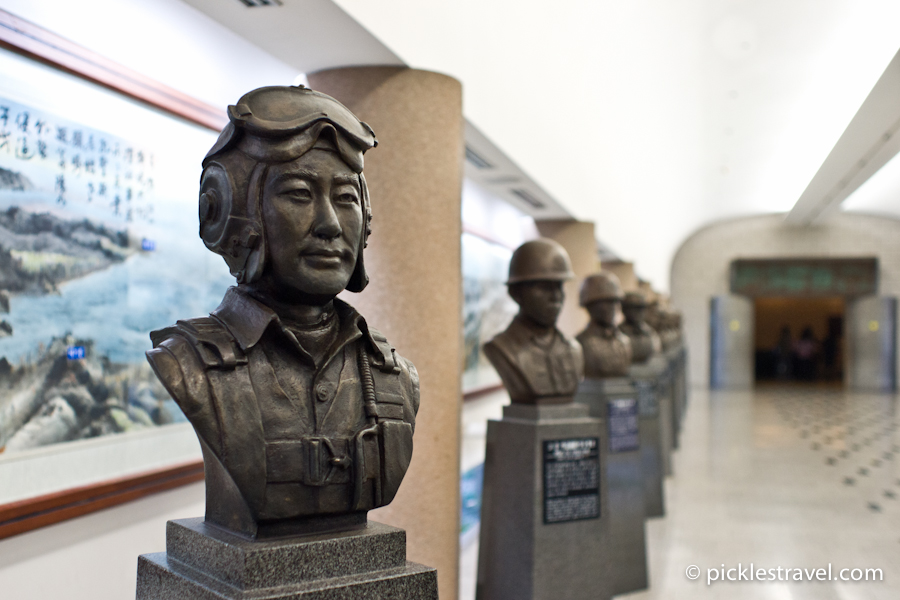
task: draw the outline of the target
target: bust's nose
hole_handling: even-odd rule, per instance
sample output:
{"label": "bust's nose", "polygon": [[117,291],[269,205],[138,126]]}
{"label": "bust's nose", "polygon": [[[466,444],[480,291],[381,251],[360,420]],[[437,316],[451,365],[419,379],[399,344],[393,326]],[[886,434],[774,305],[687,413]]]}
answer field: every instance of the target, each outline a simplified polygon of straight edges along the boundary
{"label": "bust's nose", "polygon": [[330,240],[338,237],[342,233],[342,229],[336,213],[332,204],[327,198],[321,198],[316,204],[316,210],[315,219],[313,225],[313,233],[320,238]]}

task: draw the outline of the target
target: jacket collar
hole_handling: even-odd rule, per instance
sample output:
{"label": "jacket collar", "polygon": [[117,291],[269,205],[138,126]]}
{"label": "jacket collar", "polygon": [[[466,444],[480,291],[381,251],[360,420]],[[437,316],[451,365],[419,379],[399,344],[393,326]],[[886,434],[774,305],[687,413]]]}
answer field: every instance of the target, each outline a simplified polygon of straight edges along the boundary
{"label": "jacket collar", "polygon": [[[246,351],[257,344],[269,326],[274,322],[282,326],[281,320],[274,310],[237,287],[232,287],[227,290],[222,302],[211,314],[223,323],[243,350]],[[339,347],[361,335],[367,338],[374,348],[375,344],[370,335],[365,320],[353,307],[339,299],[335,298],[333,302],[340,324]]]}
{"label": "jacket collar", "polygon": [[[538,327],[532,323],[529,319],[518,313],[513,320],[513,324],[515,324],[517,332],[525,338],[530,341],[538,339],[546,330]],[[552,327],[554,343],[558,339],[564,337],[557,327]]]}

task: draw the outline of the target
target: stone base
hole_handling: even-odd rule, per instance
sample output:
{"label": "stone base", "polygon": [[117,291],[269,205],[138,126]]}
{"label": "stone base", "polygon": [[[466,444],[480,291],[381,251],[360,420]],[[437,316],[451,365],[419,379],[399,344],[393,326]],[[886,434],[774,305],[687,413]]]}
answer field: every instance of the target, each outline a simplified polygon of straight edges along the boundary
{"label": "stone base", "polygon": [[632,365],[630,372],[631,379],[638,395],[640,415],[640,430],[641,462],[644,486],[645,513],[647,517],[661,517],[665,515],[664,487],[665,465],[667,454],[664,443],[662,414],[658,394],[658,386],[659,364]]}
{"label": "stone base", "polygon": [[[612,443],[602,449],[606,454],[606,476],[610,510],[609,549],[612,595],[618,595],[648,588],[647,558],[646,554],[644,481],[642,471],[640,446],[631,450],[616,450]],[[610,401],[621,399],[636,400],[636,393],[630,380],[626,378],[608,378],[604,379],[587,379],[582,382],[576,395],[576,401],[589,407],[591,416],[602,420],[609,440],[614,434],[607,419]]]}
{"label": "stone base", "polygon": [[663,471],[666,477],[673,475],[673,470],[671,454],[674,449],[672,388],[668,361],[663,354],[655,354],[645,365],[633,365],[629,374],[633,380],[640,379],[652,382],[655,390],[659,419],[660,442],[662,450]]}
{"label": "stone base", "polygon": [[261,541],[250,540],[206,524],[201,517],[167,522],[167,552],[140,556],[138,561],[137,600],[209,600],[240,599],[271,600],[288,599],[319,600],[382,599],[413,600],[438,598],[436,569],[406,561],[406,538],[403,530],[373,522],[356,530]]}
{"label": "stone base", "polygon": [[669,395],[671,399],[671,412],[672,444],[675,449],[679,448],[682,412],[681,397],[679,387],[679,383],[681,347],[672,348],[665,352],[665,355],[668,366],[666,380],[669,387]]}
{"label": "stone base", "polygon": [[503,421],[489,421],[487,437],[476,599],[481,600],[605,600],[611,597],[607,547],[609,507],[602,452],[599,459],[599,517],[563,522],[545,522],[544,489],[544,441],[597,438],[602,449],[606,443],[606,437],[599,420],[588,417],[588,407],[569,403],[559,406],[505,406]]}
{"label": "stone base", "polygon": [[670,359],[673,365],[673,404],[674,408],[673,412],[676,429],[675,447],[678,447],[687,401],[687,354],[685,346],[681,346],[671,351]]}

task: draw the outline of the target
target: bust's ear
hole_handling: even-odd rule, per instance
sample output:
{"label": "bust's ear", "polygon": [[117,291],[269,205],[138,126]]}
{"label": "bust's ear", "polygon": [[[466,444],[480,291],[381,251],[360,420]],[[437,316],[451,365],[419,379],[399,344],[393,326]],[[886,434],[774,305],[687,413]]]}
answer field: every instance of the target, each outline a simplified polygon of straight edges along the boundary
{"label": "bust's ear", "polygon": [[520,304],[521,298],[521,286],[518,284],[510,284],[506,287],[508,287],[508,292],[511,298],[518,304]]}

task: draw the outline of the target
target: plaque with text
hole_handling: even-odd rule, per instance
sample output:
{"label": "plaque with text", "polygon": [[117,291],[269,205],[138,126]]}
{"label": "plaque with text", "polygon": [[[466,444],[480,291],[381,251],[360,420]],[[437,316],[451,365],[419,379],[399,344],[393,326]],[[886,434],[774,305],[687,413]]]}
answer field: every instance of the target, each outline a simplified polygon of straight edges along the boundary
{"label": "plaque with text", "polygon": [[600,517],[600,481],[599,438],[577,438],[560,440],[546,440],[543,444],[544,503],[544,523],[548,524],[598,518]]}
{"label": "plaque with text", "polygon": [[648,380],[638,380],[633,383],[638,398],[639,414],[642,416],[656,416],[658,413],[658,404],[656,394],[655,386],[653,382]]}
{"label": "plaque with text", "polygon": [[634,398],[611,399],[607,404],[607,419],[610,453],[616,453],[637,450],[639,446],[639,428],[638,401]]}

